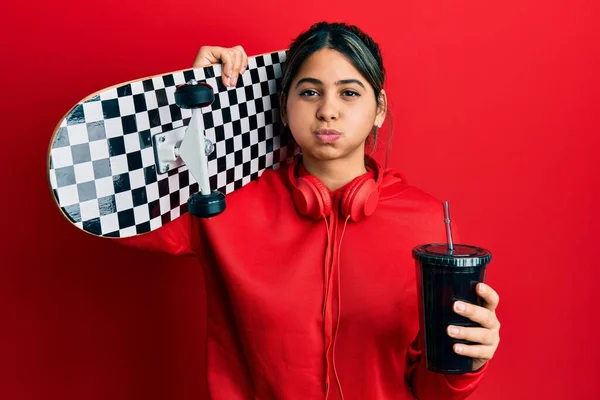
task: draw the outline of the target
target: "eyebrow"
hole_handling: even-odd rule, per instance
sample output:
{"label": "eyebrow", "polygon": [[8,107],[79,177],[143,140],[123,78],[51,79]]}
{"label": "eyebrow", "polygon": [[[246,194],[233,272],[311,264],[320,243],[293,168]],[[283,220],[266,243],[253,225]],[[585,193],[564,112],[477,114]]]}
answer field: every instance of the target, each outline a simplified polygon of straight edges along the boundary
{"label": "eyebrow", "polygon": [[[363,88],[364,90],[365,88],[364,84],[360,81],[356,79],[345,79],[343,80],[339,80],[334,83],[336,86],[353,83],[357,84]],[[318,79],[307,77],[309,78],[304,78],[300,79],[296,85],[296,88],[302,84],[303,83],[312,83],[317,85],[321,85],[324,83]]]}

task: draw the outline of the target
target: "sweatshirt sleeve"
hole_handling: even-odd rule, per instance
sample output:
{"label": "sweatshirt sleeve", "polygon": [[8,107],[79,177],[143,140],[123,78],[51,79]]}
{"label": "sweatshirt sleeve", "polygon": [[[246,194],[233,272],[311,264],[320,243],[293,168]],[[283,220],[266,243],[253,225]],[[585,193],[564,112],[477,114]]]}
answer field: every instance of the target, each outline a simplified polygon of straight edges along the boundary
{"label": "sweatshirt sleeve", "polygon": [[449,400],[460,400],[466,398],[473,393],[485,375],[488,367],[489,361],[477,371],[459,375],[447,375],[434,372],[427,369],[425,365],[425,361],[422,355],[423,346],[420,343],[419,336],[407,350],[407,365],[405,374],[405,378],[409,384],[415,397],[419,400],[436,400],[440,399]]}
{"label": "sweatshirt sleeve", "polygon": [[125,238],[116,239],[120,244],[142,250],[153,252],[165,253],[174,255],[193,256],[196,254],[196,244],[200,242],[201,237],[201,225],[190,213],[186,213],[155,230],[144,234]]}

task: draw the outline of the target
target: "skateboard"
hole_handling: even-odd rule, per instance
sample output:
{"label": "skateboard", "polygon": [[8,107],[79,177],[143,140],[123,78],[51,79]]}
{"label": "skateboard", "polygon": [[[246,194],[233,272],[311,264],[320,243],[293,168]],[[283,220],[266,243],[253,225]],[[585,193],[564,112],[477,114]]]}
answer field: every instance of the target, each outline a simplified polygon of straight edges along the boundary
{"label": "skateboard", "polygon": [[294,147],[281,127],[279,109],[279,88],[286,51],[279,51],[248,58],[248,70],[239,77],[236,88],[225,87],[221,81],[221,65],[217,64],[203,68],[182,70],[123,83],[96,92],[77,103],[59,122],[50,141],[47,163],[47,170],[51,191],[57,206],[71,223],[87,233],[102,237],[129,237],[153,231],[188,212],[206,218],[224,211],[224,196],[256,179],[268,168],[278,168],[294,156]]}

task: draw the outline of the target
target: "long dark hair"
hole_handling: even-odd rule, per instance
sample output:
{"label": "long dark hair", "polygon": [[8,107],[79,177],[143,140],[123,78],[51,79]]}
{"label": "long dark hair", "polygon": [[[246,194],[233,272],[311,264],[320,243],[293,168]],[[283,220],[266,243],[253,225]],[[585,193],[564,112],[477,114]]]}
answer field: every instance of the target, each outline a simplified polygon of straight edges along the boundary
{"label": "long dark hair", "polygon": [[[337,51],[346,57],[368,82],[374,90],[375,100],[379,107],[387,107],[382,101],[380,94],[383,88],[385,79],[385,72],[380,49],[378,45],[371,37],[355,26],[337,22],[333,23],[325,22],[318,22],[311,26],[308,30],[303,32],[291,43],[283,69],[283,73],[281,85],[281,93],[283,97],[282,107],[286,107],[287,99],[292,81],[305,60],[318,50],[329,49]],[[367,139],[367,143],[371,145],[371,150],[375,151],[378,137],[378,130],[375,126]],[[286,133],[291,136],[291,132],[286,128]]]}

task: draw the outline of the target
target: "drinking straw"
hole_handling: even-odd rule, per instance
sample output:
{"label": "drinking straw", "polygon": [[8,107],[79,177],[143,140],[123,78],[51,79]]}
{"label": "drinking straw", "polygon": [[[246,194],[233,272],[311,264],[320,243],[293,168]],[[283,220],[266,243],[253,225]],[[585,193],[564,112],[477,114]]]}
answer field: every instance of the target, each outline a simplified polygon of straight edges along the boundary
{"label": "drinking straw", "polygon": [[450,215],[449,206],[449,202],[444,200],[443,204],[444,212],[444,220],[446,228],[446,233],[447,239],[448,249],[450,252],[454,251],[454,246],[452,236],[452,231]]}

